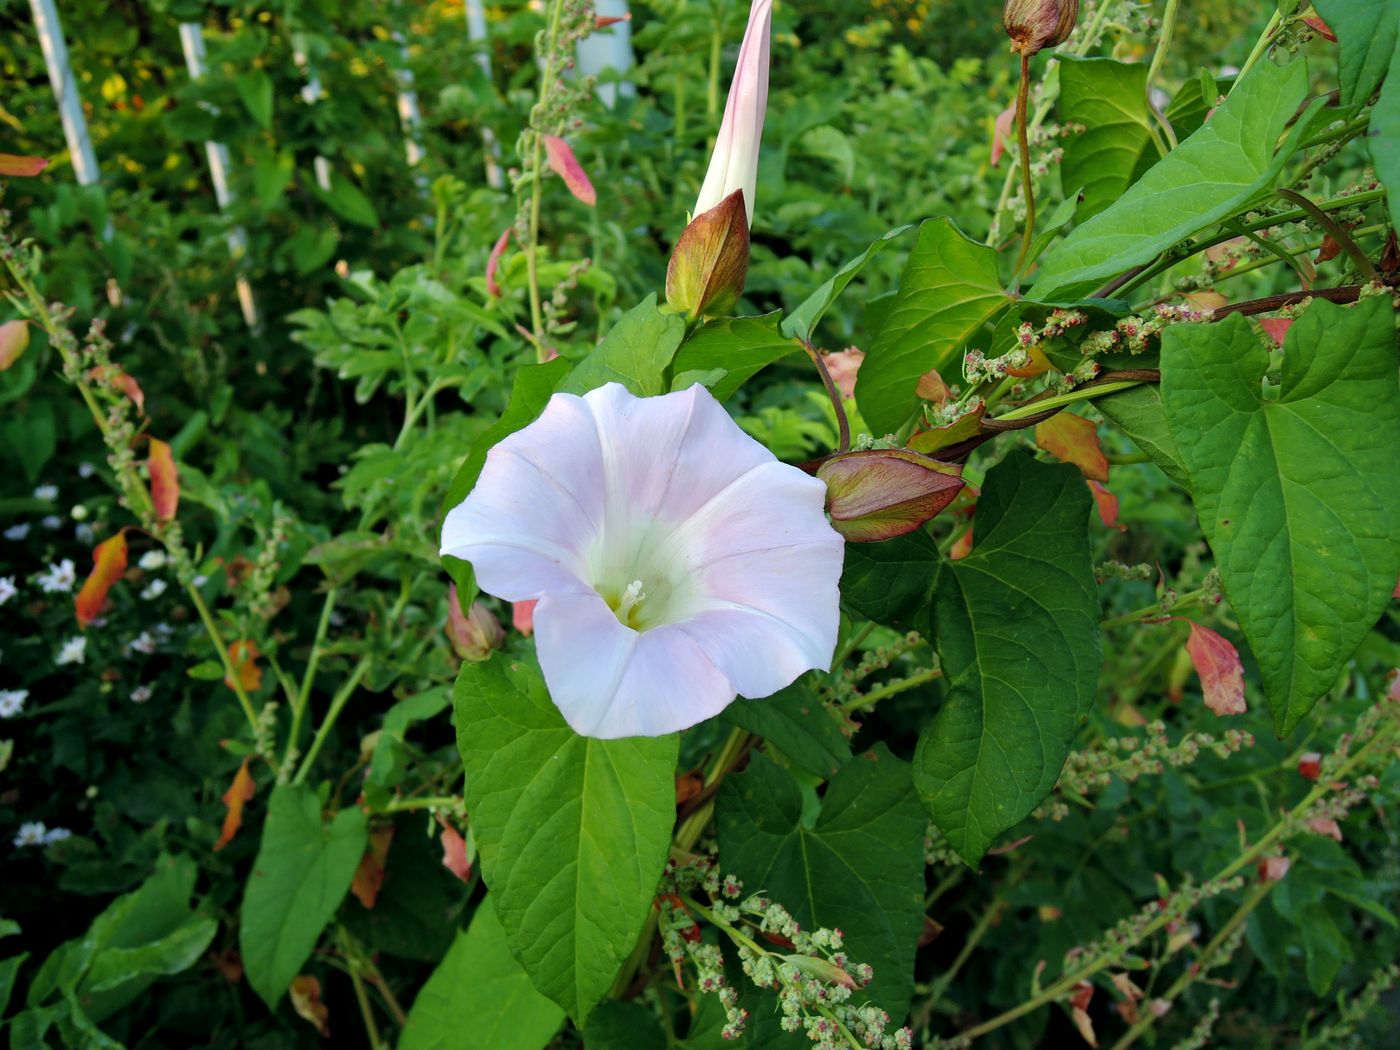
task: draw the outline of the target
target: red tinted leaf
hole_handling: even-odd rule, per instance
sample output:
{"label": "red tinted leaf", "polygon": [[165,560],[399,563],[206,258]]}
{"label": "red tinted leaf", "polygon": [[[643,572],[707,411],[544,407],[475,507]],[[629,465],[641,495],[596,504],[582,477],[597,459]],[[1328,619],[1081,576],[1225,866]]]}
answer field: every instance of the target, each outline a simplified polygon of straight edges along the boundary
{"label": "red tinted leaf", "polygon": [[549,166],[555,173],[561,177],[572,194],[583,203],[592,206],[596,204],[596,191],[567,143],[557,136],[545,135],[544,139]]}
{"label": "red tinted leaf", "polygon": [[1101,482],[1108,482],[1109,465],[1101,449],[1095,424],[1084,418],[1068,412],[1061,412],[1036,426],[1035,439],[1038,446],[1062,461],[1077,466],[1086,478]]}
{"label": "red tinted leaf", "polygon": [[79,625],[85,627],[98,617],[106,604],[109,590],[125,571],[127,564],[127,545],[124,529],[98,545],[93,554],[94,567],[75,599],[75,611]]}
{"label": "red tinted leaf", "polygon": [[1319,779],[1321,770],[1321,754],[1317,752],[1308,752],[1301,756],[1298,765],[1298,773],[1307,780],[1315,781]]}
{"label": "red tinted leaf", "polygon": [[703,779],[697,771],[692,771],[677,775],[675,779],[677,796],[676,800],[678,807],[701,793],[703,786]]}
{"label": "red tinted leaf", "polygon": [[1286,333],[1293,324],[1293,320],[1289,318],[1259,318],[1259,325],[1276,345],[1283,345]]}
{"label": "red tinted leaf", "polygon": [[1014,103],[1005,109],[996,117],[994,127],[990,162],[992,167],[998,167],[1001,158],[1004,154],[1007,144],[1013,136],[1013,124],[1016,113],[1016,107]]}
{"label": "red tinted leaf", "polygon": [[466,882],[470,880],[472,873],[472,864],[467,855],[465,838],[449,824],[443,828],[439,839],[443,848],[443,866],[461,881]]}
{"label": "red tinted leaf", "polygon": [[1329,837],[1338,842],[1342,842],[1343,836],[1339,824],[1334,818],[1323,816],[1313,816],[1306,821],[1306,827],[1315,833]]}
{"label": "red tinted leaf", "polygon": [[370,831],[368,849],[362,857],[352,882],[351,891],[367,910],[374,907],[385,876],[387,854],[394,835],[394,826],[386,825]]}
{"label": "red tinted leaf", "polygon": [[1229,641],[1217,633],[1191,621],[1191,632],[1186,647],[1201,681],[1206,706],[1219,716],[1245,713],[1247,709],[1244,693],[1243,668],[1237,650]]}
{"label": "red tinted leaf", "polygon": [[1326,235],[1314,260],[1314,264],[1320,264],[1331,260],[1339,255],[1341,251],[1341,245],[1330,235]]}
{"label": "red tinted leaf", "polygon": [[616,16],[607,16],[599,15],[595,16],[595,29],[601,29],[622,22],[627,22],[631,20],[630,12],[625,14]]}
{"label": "red tinted leaf", "polygon": [[164,523],[173,520],[177,511],[180,492],[178,474],[170,446],[166,443],[150,437],[147,463],[150,476],[152,500],[158,520]]}
{"label": "red tinted leaf", "polygon": [[1098,513],[1103,523],[1106,527],[1118,529],[1120,531],[1126,531],[1126,526],[1118,524],[1119,500],[1115,495],[1098,481],[1088,480],[1087,484],[1091,490]]}
{"label": "red tinted leaf", "polygon": [[289,989],[289,995],[295,1010],[298,1015],[316,1027],[322,1036],[329,1036],[328,1017],[328,1007],[322,1002],[320,982],[316,977],[309,975],[299,975],[293,980]]}
{"label": "red tinted leaf", "polygon": [[111,387],[126,395],[136,406],[139,412],[144,413],[144,393],[135,379],[118,366],[96,366],[88,371],[88,379]]}
{"label": "red tinted leaf", "polygon": [[493,296],[499,298],[503,294],[497,279],[500,262],[508,246],[509,240],[513,232],[512,227],[507,227],[502,233],[493,247],[489,257],[485,273],[485,277],[488,293]]}
{"label": "red tinted leaf", "polygon": [[1304,17],[1303,21],[1330,42],[1337,42],[1338,38],[1327,23],[1318,15]]}
{"label": "red tinted leaf", "polygon": [[245,803],[254,797],[256,785],[249,771],[250,756],[244,758],[229,789],[222,795],[222,800],[227,810],[220,835],[213,847],[214,852],[222,851],[235,836],[241,825]]}
{"label": "red tinted leaf", "polygon": [[1186,293],[1184,297],[1186,303],[1194,309],[1216,311],[1228,305],[1228,299],[1222,294],[1212,290],[1199,290]]}
{"label": "red tinted leaf", "polygon": [[[243,691],[250,693],[255,691],[261,686],[262,672],[256,662],[260,653],[255,643],[248,640],[240,640],[232,643],[227,651]],[[235,683],[227,676],[224,683],[232,689]]]}
{"label": "red tinted leaf", "polygon": [[39,157],[14,155],[4,153],[0,153],[0,176],[11,177],[31,177],[36,176],[44,170],[48,164],[48,159]]}
{"label": "red tinted leaf", "polygon": [[931,370],[919,377],[916,386],[916,396],[921,399],[929,401],[940,408],[951,398],[951,392],[937,370]]}
{"label": "red tinted leaf", "polygon": [[21,320],[12,320],[0,325],[0,372],[10,368],[24,352],[29,342],[29,333],[28,322]]}
{"label": "red tinted leaf", "polygon": [[1290,867],[1290,860],[1286,857],[1269,857],[1260,862],[1257,868],[1258,876],[1261,881],[1278,881],[1285,877]]}
{"label": "red tinted leaf", "polygon": [[963,559],[971,553],[973,548],[973,529],[969,527],[956,539],[950,548],[948,553],[949,559],[954,561]]}

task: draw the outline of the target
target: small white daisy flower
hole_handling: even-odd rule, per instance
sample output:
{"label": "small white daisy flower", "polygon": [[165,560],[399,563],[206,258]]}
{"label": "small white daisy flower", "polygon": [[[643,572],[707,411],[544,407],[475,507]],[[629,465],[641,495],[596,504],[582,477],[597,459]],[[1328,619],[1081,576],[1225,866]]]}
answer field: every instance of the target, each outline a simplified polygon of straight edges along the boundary
{"label": "small white daisy flower", "polygon": [[31,529],[30,523],[19,523],[4,530],[4,538],[14,541],[22,541],[27,537]]}
{"label": "small white daisy flower", "polygon": [[155,571],[165,566],[167,559],[165,552],[157,548],[144,553],[138,561],[138,566],[142,569],[148,571]]}
{"label": "small white daisy flower", "polygon": [[148,600],[157,598],[163,594],[167,589],[168,585],[165,580],[156,578],[152,580],[140,593],[140,597]]}
{"label": "small white daisy flower", "polygon": [[37,499],[48,502],[52,502],[56,500],[59,494],[59,490],[57,486],[52,484],[44,484],[37,487],[33,490],[33,496]]}
{"label": "small white daisy flower", "polygon": [[63,523],[63,519],[58,515],[47,515],[41,519],[40,523],[46,530],[53,531],[62,527]]}
{"label": "small white daisy flower", "polygon": [[43,837],[43,844],[47,846],[66,840],[72,837],[72,832],[68,828],[57,827],[48,830]]}
{"label": "small white daisy flower", "polygon": [[71,592],[76,581],[76,569],[73,560],[64,558],[60,562],[50,564],[48,570],[36,578],[37,585],[46,593],[66,593]]}
{"label": "small white daisy flower", "polygon": [[77,525],[74,531],[75,539],[81,544],[85,546],[94,545],[96,540],[96,534],[95,530],[91,524],[85,522]]}
{"label": "small white daisy flower", "polygon": [[140,685],[131,691],[129,698],[133,703],[144,703],[150,700],[153,694],[151,688],[145,685]]}
{"label": "small white daisy flower", "polygon": [[78,465],[77,472],[80,478],[86,479],[92,476],[96,470],[95,466],[91,463],[87,462],[83,462]]}
{"label": "small white daisy flower", "polygon": [[0,577],[0,605],[3,605],[18,594],[18,590],[14,576]]}
{"label": "small white daisy flower", "polygon": [[154,652],[157,644],[156,640],[149,631],[142,631],[138,636],[128,643],[128,650],[148,655]]}
{"label": "small white daisy flower", "polygon": [[13,841],[13,846],[20,847],[43,844],[47,830],[46,826],[41,822],[36,821],[23,823]]}
{"label": "small white daisy flower", "polygon": [[86,636],[76,636],[65,641],[55,659],[55,663],[60,666],[77,663],[84,663],[87,640]]}
{"label": "small white daisy flower", "polygon": [[22,710],[29,694],[27,690],[21,689],[17,690],[0,690],[0,718],[10,718],[19,714]]}

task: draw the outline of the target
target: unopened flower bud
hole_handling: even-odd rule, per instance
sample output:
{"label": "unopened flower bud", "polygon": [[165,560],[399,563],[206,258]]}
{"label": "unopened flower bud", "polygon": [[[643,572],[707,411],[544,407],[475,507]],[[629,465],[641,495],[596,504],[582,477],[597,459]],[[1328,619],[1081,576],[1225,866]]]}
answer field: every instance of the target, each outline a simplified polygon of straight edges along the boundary
{"label": "unopened flower bud", "polygon": [[839,453],[823,461],[814,473],[828,485],[827,508],[834,528],[850,542],[875,542],[910,533],[950,504],[964,485],[960,468],[908,450],[892,449]]}
{"label": "unopened flower bud", "polygon": [[697,215],[682,233],[668,265],[665,290],[668,303],[691,318],[722,313],[733,307],[742,291],[746,280],[749,258],[749,236],[743,191],[735,190],[714,207]]}
{"label": "unopened flower bud", "polygon": [[1003,15],[1004,28],[1012,42],[1012,50],[1017,53],[1031,56],[1048,47],[1053,47],[1065,41],[1073,30],[1078,14],[1079,0],[1005,0]]}
{"label": "unopened flower bud", "polygon": [[463,660],[478,662],[489,658],[493,650],[502,647],[505,642],[505,631],[497,618],[484,603],[478,601],[473,603],[468,613],[464,615],[457,598],[456,588],[453,584],[449,590],[449,615],[446,633],[456,655]]}

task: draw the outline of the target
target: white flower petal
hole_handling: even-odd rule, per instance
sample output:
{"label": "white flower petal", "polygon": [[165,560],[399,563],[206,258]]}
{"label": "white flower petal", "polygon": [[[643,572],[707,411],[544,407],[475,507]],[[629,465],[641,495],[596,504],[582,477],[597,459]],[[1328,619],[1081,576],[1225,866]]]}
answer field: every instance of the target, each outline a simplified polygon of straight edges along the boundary
{"label": "white flower petal", "polygon": [[613,382],[584,395],[593,412],[603,452],[610,491],[608,505],[613,515],[646,516],[677,522],[685,520],[740,477],[761,466],[776,462],[770,452],[757,442],[747,438],[708,390],[697,384],[679,392],[658,397],[636,398],[620,385]]}
{"label": "white flower petal", "polygon": [[807,670],[824,667],[830,662],[831,650],[820,653],[793,626],[766,613],[751,609],[729,608],[703,612],[675,626],[693,639],[714,665],[720,669],[738,695],[751,698],[766,697],[790,684]]}
{"label": "white flower petal", "polygon": [[687,728],[720,712],[736,697],[734,687],[709,659],[694,639],[674,625],[639,633],[623,626],[603,600],[592,593],[542,598],[534,613],[538,656],[552,699],[576,733],[605,740],[631,736],[657,736]]}

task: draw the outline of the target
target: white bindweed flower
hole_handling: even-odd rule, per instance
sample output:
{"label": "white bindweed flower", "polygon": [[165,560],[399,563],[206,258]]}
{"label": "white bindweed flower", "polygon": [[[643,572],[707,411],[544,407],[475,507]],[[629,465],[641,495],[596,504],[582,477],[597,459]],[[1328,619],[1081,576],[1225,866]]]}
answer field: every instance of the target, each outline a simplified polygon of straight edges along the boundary
{"label": "white bindweed flower", "polygon": [[0,605],[3,605],[18,594],[18,590],[14,576],[0,577]]}
{"label": "white bindweed flower", "polygon": [[769,696],[809,669],[828,667],[836,642],[843,542],[824,517],[825,485],[775,457],[743,432],[701,385],[660,397],[637,398],[616,383],[583,395],[555,394],[537,421],[492,448],[474,490],[444,522],[442,552],[471,562],[482,590],[510,602],[539,600],[532,617],[539,661],[555,704],[576,732],[595,737],[656,736],[686,728],[718,713],[736,698]]}
{"label": "white bindweed flower", "polygon": [[73,560],[64,558],[60,562],[51,564],[46,572],[38,576],[35,581],[44,593],[64,593],[71,592],[76,581],[76,569]]}
{"label": "white bindweed flower", "polygon": [[0,718],[12,718],[21,712],[28,697],[28,691],[23,689],[16,690],[0,690]]}
{"label": "white bindweed flower", "polygon": [[695,206],[695,215],[699,216],[717,205],[736,190],[742,190],[748,226],[752,228],[760,146],[768,97],[772,0],[753,0],[721,124],[707,173]]}
{"label": "white bindweed flower", "polygon": [[51,845],[68,839],[72,837],[72,832],[68,828],[56,827],[46,831],[42,840],[44,845]]}
{"label": "white bindweed flower", "polygon": [[4,538],[16,542],[24,540],[28,535],[31,530],[31,524],[22,522],[6,528],[3,533]]}
{"label": "white bindweed flower", "polygon": [[76,636],[65,641],[55,659],[55,664],[59,666],[76,663],[84,663],[87,640],[86,636]]}

